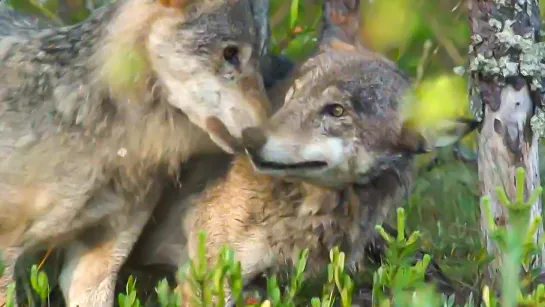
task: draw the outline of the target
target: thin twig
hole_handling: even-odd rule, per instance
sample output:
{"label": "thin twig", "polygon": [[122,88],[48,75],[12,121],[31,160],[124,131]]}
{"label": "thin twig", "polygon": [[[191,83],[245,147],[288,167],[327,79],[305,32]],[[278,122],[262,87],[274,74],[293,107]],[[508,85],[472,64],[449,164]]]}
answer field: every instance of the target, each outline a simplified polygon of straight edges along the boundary
{"label": "thin twig", "polygon": [[429,58],[431,48],[434,44],[430,40],[426,40],[424,43],[423,48],[423,52],[418,65],[417,68],[417,74],[415,82],[415,85],[418,85],[422,81],[426,64]]}
{"label": "thin twig", "polygon": [[55,247],[51,247],[47,249],[46,253],[43,258],[39,265],[38,266],[38,270],[42,270],[41,269],[45,263],[47,259],[48,259],[54,248]]}

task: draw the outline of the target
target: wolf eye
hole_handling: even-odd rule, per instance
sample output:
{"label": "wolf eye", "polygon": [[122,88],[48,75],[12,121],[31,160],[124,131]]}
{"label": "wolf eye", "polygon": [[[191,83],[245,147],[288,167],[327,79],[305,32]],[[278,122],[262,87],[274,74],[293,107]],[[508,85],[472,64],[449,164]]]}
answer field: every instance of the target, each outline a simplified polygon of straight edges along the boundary
{"label": "wolf eye", "polygon": [[325,113],[331,116],[336,117],[340,117],[344,115],[345,111],[344,107],[339,104],[330,104],[332,105],[327,105],[324,110]]}
{"label": "wolf eye", "polygon": [[239,51],[238,47],[234,46],[227,46],[223,51],[223,56],[225,60],[231,64],[236,67],[240,66],[239,56],[238,58]]}

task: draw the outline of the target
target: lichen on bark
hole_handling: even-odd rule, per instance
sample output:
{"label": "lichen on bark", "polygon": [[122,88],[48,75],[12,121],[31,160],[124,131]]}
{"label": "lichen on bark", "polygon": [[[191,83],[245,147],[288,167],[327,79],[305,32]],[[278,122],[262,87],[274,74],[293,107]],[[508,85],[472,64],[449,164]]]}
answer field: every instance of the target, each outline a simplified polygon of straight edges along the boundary
{"label": "lichen on bark", "polygon": [[544,136],[545,136],[545,111],[542,110],[542,108],[537,108],[535,113],[532,117],[530,122],[532,129],[533,132],[540,138]]}
{"label": "lichen on bark", "polygon": [[[470,56],[469,70],[473,78],[487,79],[501,86],[505,85],[505,78],[523,76],[529,85],[535,105],[539,108],[532,117],[532,131],[540,136],[545,135],[545,120],[542,113],[544,111],[542,98],[545,91],[545,43],[540,42],[540,32],[539,9],[536,0],[506,0],[482,1],[476,0],[471,4],[475,7],[470,18],[473,33],[469,50]],[[470,101],[473,114],[477,119],[482,120],[484,106],[491,97],[482,97],[487,92],[472,88]]]}

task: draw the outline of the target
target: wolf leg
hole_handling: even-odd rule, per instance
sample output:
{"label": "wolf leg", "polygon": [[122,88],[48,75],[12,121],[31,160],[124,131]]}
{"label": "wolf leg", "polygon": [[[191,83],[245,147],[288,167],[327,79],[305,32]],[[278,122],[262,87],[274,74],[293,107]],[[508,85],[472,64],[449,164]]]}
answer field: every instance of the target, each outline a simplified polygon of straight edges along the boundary
{"label": "wolf leg", "polygon": [[114,306],[114,299],[115,286],[119,270],[124,263],[152,213],[154,207],[157,203],[160,195],[160,188],[147,195],[144,201],[133,207],[112,214],[102,223],[84,232],[77,240],[70,242],[66,249],[66,256],[64,265],[61,272],[60,283],[66,302],[66,306],[77,307]]}

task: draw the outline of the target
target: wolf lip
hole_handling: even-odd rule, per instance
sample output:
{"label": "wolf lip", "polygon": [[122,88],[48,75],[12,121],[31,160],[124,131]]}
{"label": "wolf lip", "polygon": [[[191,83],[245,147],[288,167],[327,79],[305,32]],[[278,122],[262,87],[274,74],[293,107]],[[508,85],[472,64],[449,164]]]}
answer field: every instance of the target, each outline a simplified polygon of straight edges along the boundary
{"label": "wolf lip", "polygon": [[323,168],[328,166],[328,163],[324,161],[307,161],[295,163],[282,163],[276,162],[266,161],[260,158],[259,154],[258,154],[253,150],[249,148],[246,148],[246,151],[255,167],[259,169],[284,170],[305,169],[318,169]]}
{"label": "wolf lip", "polygon": [[307,161],[305,162],[289,164],[285,164],[272,162],[262,162],[257,165],[261,168],[265,168],[282,170],[287,169],[313,169],[322,168],[327,166],[327,163],[322,161]]}
{"label": "wolf lip", "polygon": [[292,169],[317,169],[325,167],[328,165],[326,162],[320,161],[308,161],[297,163],[291,163],[289,164],[273,162],[264,161],[254,158],[253,159],[255,166],[261,169],[287,170]]}

